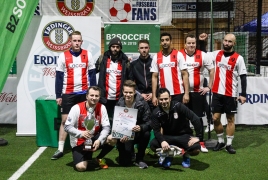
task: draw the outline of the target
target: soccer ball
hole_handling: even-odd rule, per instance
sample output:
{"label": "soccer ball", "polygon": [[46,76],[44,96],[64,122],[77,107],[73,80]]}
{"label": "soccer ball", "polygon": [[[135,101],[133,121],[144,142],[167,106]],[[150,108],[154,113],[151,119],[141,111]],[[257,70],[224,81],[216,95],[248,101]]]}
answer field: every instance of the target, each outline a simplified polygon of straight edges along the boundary
{"label": "soccer ball", "polygon": [[110,15],[110,20],[118,22],[118,21],[123,22],[127,22],[129,21],[129,17],[128,16],[131,10],[131,0],[110,0],[110,7],[109,11]]}

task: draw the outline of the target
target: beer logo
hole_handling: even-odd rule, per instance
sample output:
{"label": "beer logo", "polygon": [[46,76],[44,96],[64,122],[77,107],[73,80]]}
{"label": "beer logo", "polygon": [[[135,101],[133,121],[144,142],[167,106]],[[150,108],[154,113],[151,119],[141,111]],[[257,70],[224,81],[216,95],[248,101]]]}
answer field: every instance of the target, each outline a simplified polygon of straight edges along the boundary
{"label": "beer logo", "polygon": [[60,13],[64,16],[88,16],[93,12],[94,6],[94,0],[58,0],[56,1],[57,7]]}
{"label": "beer logo", "polygon": [[71,43],[69,39],[69,35],[74,31],[75,31],[73,27],[68,23],[63,21],[54,21],[52,22],[51,22],[45,26],[42,32],[42,37],[43,43],[49,50],[53,51],[62,52],[67,50],[71,47]]}

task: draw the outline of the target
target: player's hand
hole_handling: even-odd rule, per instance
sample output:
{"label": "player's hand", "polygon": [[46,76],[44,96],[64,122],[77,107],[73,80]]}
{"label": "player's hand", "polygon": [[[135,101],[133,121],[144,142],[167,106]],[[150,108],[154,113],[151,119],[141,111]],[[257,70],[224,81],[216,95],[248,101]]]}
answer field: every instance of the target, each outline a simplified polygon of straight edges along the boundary
{"label": "player's hand", "polygon": [[62,102],[62,98],[57,98],[56,101],[57,105],[61,106]]}
{"label": "player's hand", "polygon": [[241,105],[245,103],[246,101],[246,97],[240,96],[236,99],[241,103]]}
{"label": "player's hand", "polygon": [[207,39],[208,35],[205,33],[203,33],[199,35],[199,40],[203,41]]}
{"label": "player's hand", "polygon": [[189,147],[198,142],[199,142],[199,138],[195,137],[191,137],[188,143],[188,145]]}
{"label": "player's hand", "polygon": [[91,138],[93,136],[88,132],[90,131],[85,130],[87,131],[82,131],[82,137],[86,139]]}
{"label": "player's hand", "polygon": [[124,136],[124,137],[120,139],[120,142],[124,143],[128,141],[128,137],[126,136]]}
{"label": "player's hand", "polygon": [[161,144],[161,146],[163,150],[164,151],[168,151],[170,148],[169,144],[165,141],[164,140]]}
{"label": "player's hand", "polygon": [[94,149],[92,149],[92,151],[96,151],[100,146],[101,144],[100,140],[96,140],[93,145]]}
{"label": "player's hand", "polygon": [[158,101],[156,97],[152,97],[152,102],[154,106],[157,106],[158,105]]}
{"label": "player's hand", "polygon": [[133,127],[132,130],[132,131],[137,132],[141,131],[141,129],[139,125],[137,125]]}
{"label": "player's hand", "polygon": [[189,94],[184,94],[183,97],[183,103],[186,104],[189,102]]}
{"label": "player's hand", "polygon": [[199,88],[199,93],[202,95],[204,95],[211,90],[210,89],[209,87],[204,87],[200,89]]}

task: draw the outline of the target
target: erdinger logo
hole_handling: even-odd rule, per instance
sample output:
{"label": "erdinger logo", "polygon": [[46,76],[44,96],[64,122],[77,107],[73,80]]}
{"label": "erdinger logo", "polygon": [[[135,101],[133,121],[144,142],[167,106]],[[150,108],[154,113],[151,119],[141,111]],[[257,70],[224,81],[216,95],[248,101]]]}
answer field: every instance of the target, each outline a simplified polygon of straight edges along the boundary
{"label": "erdinger logo", "polygon": [[57,7],[58,9],[61,14],[65,16],[88,16],[93,12],[94,6],[94,0],[58,0],[56,1]]}
{"label": "erdinger logo", "polygon": [[50,50],[53,51],[57,51],[62,52],[67,50],[71,47],[71,43],[69,39],[69,35],[76,30],[68,23],[63,21],[54,21],[52,22],[51,22],[45,26],[42,32],[42,37],[44,45]]}

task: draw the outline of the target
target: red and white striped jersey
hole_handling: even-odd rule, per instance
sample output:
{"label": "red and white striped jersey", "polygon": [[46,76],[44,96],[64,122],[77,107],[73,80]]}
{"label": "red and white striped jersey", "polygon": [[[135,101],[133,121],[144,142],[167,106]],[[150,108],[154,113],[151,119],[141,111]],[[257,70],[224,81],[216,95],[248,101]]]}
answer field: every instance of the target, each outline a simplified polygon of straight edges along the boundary
{"label": "red and white striped jersey", "polygon": [[95,68],[94,61],[92,57],[92,54],[86,50],[82,50],[81,54],[77,57],[74,56],[68,51],[61,53],[57,61],[57,64],[56,71],[59,71],[64,72],[63,86],[62,93],[65,94],[71,94],[75,92],[79,92],[87,90],[90,85],[89,83],[88,74],[88,70],[94,69]]}
{"label": "red and white striped jersey", "polygon": [[158,73],[159,81],[159,87],[166,88],[170,91],[170,95],[175,95],[184,93],[183,80],[182,82],[181,70],[183,70],[187,69],[184,58],[181,52],[177,51],[178,50],[173,49],[171,53],[167,56],[164,56],[161,51],[156,54],[153,58],[150,72],[156,72]]}
{"label": "red and white striped jersey", "polygon": [[110,58],[107,59],[106,72],[106,98],[109,100],[118,100],[119,98],[120,92],[120,88],[122,72],[122,61],[117,61],[117,59],[114,63]]}
{"label": "red and white striped jersey", "polygon": [[214,93],[221,94],[226,96],[237,97],[238,95],[238,79],[239,75],[246,74],[247,74],[246,66],[245,65],[244,58],[236,52],[232,55],[227,57],[224,56],[224,52],[223,50],[220,50],[208,53],[212,55],[212,60],[215,61],[215,72],[214,81],[212,89],[213,94]]}
{"label": "red and white striped jersey", "polygon": [[204,77],[203,73],[204,69],[205,68],[209,70],[214,68],[213,62],[212,60],[206,53],[196,49],[195,53],[191,56],[187,55],[184,49],[183,48],[180,52],[182,53],[186,62],[187,69],[189,74],[189,81],[190,87],[189,91],[192,92],[199,92],[199,88],[203,88]]}

